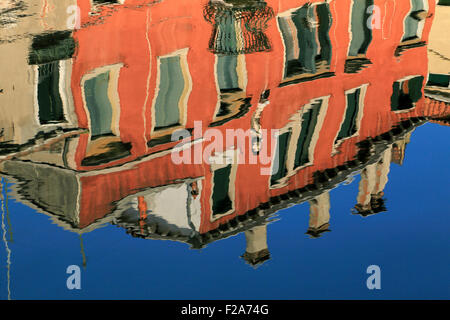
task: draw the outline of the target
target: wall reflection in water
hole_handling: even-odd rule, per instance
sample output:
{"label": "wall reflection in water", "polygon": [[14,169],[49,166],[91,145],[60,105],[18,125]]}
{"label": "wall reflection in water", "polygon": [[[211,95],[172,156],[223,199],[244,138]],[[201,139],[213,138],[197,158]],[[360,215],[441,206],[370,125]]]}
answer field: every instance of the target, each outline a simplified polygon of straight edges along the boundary
{"label": "wall reflection in water", "polygon": [[[82,234],[112,222],[133,236],[151,239],[167,239],[189,243],[194,248],[201,248],[211,242],[244,232],[248,247],[241,257],[252,266],[270,259],[266,227],[272,214],[281,209],[307,201],[310,205],[309,227],[305,232],[312,238],[324,236],[330,231],[330,190],[359,171],[361,179],[352,213],[366,217],[389,209],[384,192],[391,164],[402,164],[411,133],[416,127],[430,120],[447,124],[450,113],[444,94],[425,95],[428,76],[427,41],[435,8],[434,1],[421,0],[402,3],[386,0],[374,9],[372,1],[293,1],[227,0],[204,3],[132,0],[118,1],[32,1],[33,5],[11,0],[0,6],[0,73],[9,75],[0,79],[0,170],[5,181],[2,202],[11,197],[49,216],[61,227]],[[193,130],[196,121],[201,121],[203,131],[186,142],[185,152],[209,145],[202,133],[213,127],[225,135],[227,129],[247,130],[260,138],[262,129],[278,129],[280,134],[277,138],[279,169],[268,175],[260,175],[262,164],[218,163],[174,164],[170,154],[179,141],[171,141],[171,134],[181,129]],[[227,141],[222,150],[215,150],[216,158],[241,151],[234,141]],[[80,18],[68,16],[66,9],[73,4],[80,7]],[[75,28],[67,29],[71,17]],[[247,136],[249,145],[256,140]]]}

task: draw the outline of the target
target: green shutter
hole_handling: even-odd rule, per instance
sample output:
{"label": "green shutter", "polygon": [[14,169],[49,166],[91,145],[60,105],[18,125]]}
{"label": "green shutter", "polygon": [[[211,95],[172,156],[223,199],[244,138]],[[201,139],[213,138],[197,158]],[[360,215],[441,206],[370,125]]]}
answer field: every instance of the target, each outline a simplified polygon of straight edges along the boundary
{"label": "green shutter", "polygon": [[352,136],[357,130],[357,123],[356,123],[359,110],[359,101],[361,89],[358,89],[354,92],[346,95],[347,101],[347,109],[346,107],[345,117],[336,141]]}
{"label": "green shutter", "polygon": [[[290,18],[279,18],[278,20],[281,32],[283,37],[286,50],[285,78],[304,73],[317,73],[316,62],[321,60],[330,63],[332,50],[331,43],[328,33],[331,25],[331,17],[328,4],[321,4],[313,6],[307,4],[293,12]],[[307,20],[315,20],[315,13],[319,22],[318,28],[307,24]],[[298,41],[299,51],[298,55],[294,54],[294,40]],[[294,25],[296,30],[291,30],[290,26],[287,19],[291,19]]]}
{"label": "green shutter", "polygon": [[299,59],[304,73],[316,73],[316,63],[315,59],[317,52],[318,45],[316,41],[316,27],[309,26],[305,23],[307,19],[314,19],[314,12],[313,7],[306,5],[297,11],[293,17],[294,24],[296,25],[298,32],[299,48],[300,54]]}
{"label": "green shutter", "polygon": [[234,89],[239,89],[239,84],[237,70],[237,55],[218,55],[217,70],[217,74],[218,80],[220,91]]}
{"label": "green shutter", "polygon": [[372,39],[372,34],[371,29],[368,28],[367,23],[371,15],[370,13],[367,13],[367,8],[373,4],[373,0],[355,0],[352,8],[351,27],[351,31],[352,37],[349,52],[349,56],[356,56],[359,54],[365,54],[370,43]]}
{"label": "green shutter", "polygon": [[[424,76],[419,76],[404,81],[400,81],[394,82],[393,87],[393,93],[391,97],[391,111],[405,110],[414,107],[413,103],[419,101],[422,96],[422,89],[424,80]],[[408,89],[408,93],[403,92],[403,84],[407,81]]]}
{"label": "green shutter", "polygon": [[108,90],[110,78],[110,72],[106,72],[96,76],[96,77],[90,79],[85,82],[84,86],[86,102],[90,117],[91,127],[91,136],[93,137],[103,135],[111,134],[112,114],[112,107],[108,95]]}
{"label": "green shutter", "polygon": [[233,10],[222,10],[220,14],[216,16],[217,22],[217,28],[216,43],[215,45],[219,52],[234,53],[238,52],[237,47],[236,30],[235,25],[237,21]]}
{"label": "green shutter", "polygon": [[291,131],[282,134],[278,136],[277,143],[277,148],[274,160],[272,173],[271,180],[271,185],[275,184],[287,174],[287,163],[286,165],[288,148],[291,135]]}
{"label": "green shutter", "polygon": [[423,0],[411,0],[412,10],[411,8],[410,14],[406,17],[404,27],[405,33],[403,38],[402,41],[405,41],[414,39],[418,38],[418,34],[417,36],[419,25],[419,20],[413,17],[412,13],[419,11],[424,10],[424,5]]}
{"label": "green shutter", "polygon": [[330,11],[329,4],[323,3],[316,6],[316,12],[319,20],[319,24],[317,32],[318,32],[318,38],[320,46],[320,50],[316,54],[316,61],[318,57],[320,61],[321,60],[326,61],[329,65],[331,62],[332,54],[332,50],[331,41],[329,37],[329,32],[331,27],[332,21],[332,16]]}
{"label": "green shutter", "polygon": [[421,76],[410,79],[408,83],[409,92],[412,102],[416,102],[420,100],[421,97],[422,99],[422,88],[424,80],[424,76]]}
{"label": "green shutter", "polygon": [[180,124],[180,102],[185,86],[180,56],[173,56],[173,57],[160,58],[160,81],[158,94],[155,105],[155,129],[165,128]]}
{"label": "green shutter", "polygon": [[450,86],[450,75],[446,74],[429,74],[429,77],[427,85],[430,86],[437,86],[447,88]]}
{"label": "green shutter", "polygon": [[400,91],[400,83],[398,82],[394,82],[393,85],[393,92],[391,98],[391,110],[394,111],[399,110]]}
{"label": "green shutter", "polygon": [[297,144],[297,148],[295,158],[294,169],[310,162],[309,153],[309,149],[311,145],[312,138],[317,124],[319,114],[322,101],[318,103],[314,104],[312,108],[303,114],[302,118],[301,129],[300,135]]}

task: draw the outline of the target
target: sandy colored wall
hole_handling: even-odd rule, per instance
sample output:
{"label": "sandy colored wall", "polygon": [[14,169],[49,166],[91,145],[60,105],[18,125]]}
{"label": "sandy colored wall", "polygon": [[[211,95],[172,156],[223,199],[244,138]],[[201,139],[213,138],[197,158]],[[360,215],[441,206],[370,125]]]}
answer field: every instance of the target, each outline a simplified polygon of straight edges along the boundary
{"label": "sandy colored wall", "polygon": [[448,33],[450,29],[450,6],[437,6],[436,9],[433,25],[429,37],[429,63],[430,73],[443,74],[450,74],[450,42]]}

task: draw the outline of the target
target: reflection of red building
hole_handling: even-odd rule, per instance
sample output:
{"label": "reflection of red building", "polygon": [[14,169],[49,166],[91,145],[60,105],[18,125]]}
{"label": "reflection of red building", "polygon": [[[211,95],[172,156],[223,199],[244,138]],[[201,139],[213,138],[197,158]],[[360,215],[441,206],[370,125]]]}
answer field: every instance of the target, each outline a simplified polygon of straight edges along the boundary
{"label": "reflection of red building", "polygon": [[[124,143],[131,143],[130,156],[97,165],[93,161],[87,168],[81,161],[87,156],[89,135],[81,136],[76,156],[76,167],[80,170],[94,170],[126,162],[143,155],[167,148],[170,144],[154,145],[173,130],[155,130],[157,119],[158,88],[162,83],[164,61],[172,57],[177,57],[184,76],[184,91],[180,98],[179,127],[192,128],[195,120],[203,122],[205,128],[216,120],[215,110],[220,98],[220,58],[207,51],[212,27],[203,17],[203,3],[194,4],[165,1],[140,7],[146,0],[126,1],[121,5],[91,7],[91,1],[78,1],[82,14],[81,24],[83,28],[73,33],[79,45],[74,61],[72,76],[72,86],[79,126],[83,128],[90,128],[89,102],[83,95],[84,86],[94,75],[109,72],[109,97],[113,111],[111,130]],[[318,75],[294,78],[293,84],[282,87],[279,85],[288,83],[283,73],[286,62],[286,37],[281,28],[287,17],[307,2],[285,1],[279,5],[277,1],[267,1],[268,6],[274,9],[276,17],[268,22],[268,27],[265,33],[272,44],[272,51],[235,57],[237,84],[245,92],[238,96],[251,98],[250,102],[254,109],[260,95],[265,89],[271,89],[272,106],[265,111],[263,118],[270,118],[270,127],[281,128],[291,113],[312,99],[329,95],[339,90],[343,94],[330,97],[330,103],[344,107],[344,91],[366,84],[372,87],[367,91],[366,104],[375,100],[389,110],[390,84],[412,74],[408,67],[414,66],[415,74],[426,74],[426,64],[421,65],[421,70],[415,65],[423,49],[411,49],[399,57],[395,56],[396,49],[402,42],[405,32],[404,20],[413,8],[407,3],[397,6],[393,11],[393,1],[384,1],[385,5],[379,5],[381,28],[372,30],[372,39],[364,56],[374,64],[383,66],[385,82],[375,82],[381,71],[377,68],[365,68],[360,77],[353,77],[343,71],[348,55],[353,17],[349,15],[353,2],[349,0],[340,2],[338,7],[335,1],[325,6],[331,16],[331,26],[328,31],[331,54],[329,68],[318,68]],[[248,128],[248,114],[220,127]],[[431,24],[425,23],[419,40],[426,40]],[[319,77],[321,73],[324,77],[334,74],[333,89],[327,85],[330,81]],[[338,106],[329,111],[338,116],[344,112]],[[432,17],[434,6],[430,0],[428,15]],[[386,104],[378,101],[382,91],[386,99]],[[367,113],[362,121],[374,121]],[[285,110],[283,118],[278,111],[281,106]],[[311,1],[318,7],[324,4],[319,1]],[[87,13],[96,10],[97,14],[92,16]],[[326,119],[334,118],[329,114]],[[340,124],[335,121],[335,127]]]}
{"label": "reflection of red building", "polygon": [[[210,235],[233,229],[251,215],[256,222],[259,212],[263,215],[287,203],[294,203],[317,197],[326,184],[365,164],[374,138],[382,141],[391,140],[421,121],[418,117],[440,117],[448,114],[448,105],[432,105],[422,97],[422,86],[427,77],[426,48],[422,44],[427,38],[434,9],[434,1],[421,2],[427,14],[422,26],[417,28],[417,39],[405,39],[405,19],[413,9],[408,1],[394,4],[392,0],[380,1],[381,29],[372,29],[369,45],[358,56],[348,55],[353,33],[358,20],[349,14],[354,3],[350,0],[332,1],[329,5],[314,0],[312,6],[301,9],[307,1],[266,1],[276,15],[269,22],[265,34],[271,43],[271,50],[245,55],[218,56],[208,51],[212,28],[203,15],[203,3],[193,4],[189,1],[165,1],[147,5],[148,1],[132,0],[112,6],[98,6],[96,15],[90,15],[92,1],[80,0],[82,28],[72,34],[79,46],[73,59],[72,90],[79,127],[90,131],[71,139],[62,165],[75,171],[54,168],[52,186],[59,184],[77,195],[64,201],[42,197],[41,202],[57,201],[44,211],[64,216],[76,230],[86,228],[114,211],[113,220],[123,213],[130,212],[129,218],[122,216],[118,223],[133,223],[148,231],[138,230],[137,234],[155,233],[176,234],[190,238],[191,232],[170,229],[158,231],[158,219],[166,219],[169,227],[181,222],[184,229]],[[224,133],[226,129],[250,129],[256,110],[261,128],[281,130],[277,144],[281,147],[281,172],[270,175],[260,175],[261,165],[243,164],[228,165],[212,164],[175,165],[171,159],[171,150],[177,142],[170,142],[170,134],[178,128],[194,128],[194,121],[202,121],[204,131],[210,125]],[[302,45],[296,20],[311,14],[318,19],[328,19],[330,26],[324,31],[312,28],[303,31],[322,39],[312,56],[301,56]],[[18,177],[34,179],[45,177],[48,166],[17,161],[4,163],[4,171]],[[366,65],[357,73],[348,73],[349,60],[362,59]],[[270,90],[269,103],[262,108],[259,102],[261,94]],[[162,117],[160,106],[175,105]],[[191,143],[190,148],[207,144],[199,139]],[[408,109],[392,108],[407,100]],[[226,145],[221,153],[225,156],[234,145]],[[289,71],[289,60],[301,66]],[[157,216],[147,221],[147,212],[156,212]],[[329,56],[318,49],[327,47],[332,50]],[[223,104],[228,106],[227,112],[220,112]],[[183,202],[188,213],[180,212]],[[34,195],[30,190],[26,195],[31,199]],[[313,57],[316,64],[307,65]],[[40,206],[38,198],[31,203]],[[176,102],[167,100],[176,95]],[[233,73],[222,76],[232,68]],[[34,166],[32,173],[26,166]]]}

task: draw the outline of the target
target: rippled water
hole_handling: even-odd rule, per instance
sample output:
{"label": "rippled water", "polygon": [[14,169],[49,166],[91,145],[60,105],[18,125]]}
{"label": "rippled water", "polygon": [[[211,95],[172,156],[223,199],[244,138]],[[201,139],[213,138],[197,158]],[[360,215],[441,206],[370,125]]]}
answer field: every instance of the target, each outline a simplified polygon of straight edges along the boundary
{"label": "rippled water", "polygon": [[0,299],[446,299],[450,298],[449,184],[449,47],[441,32],[447,28],[450,6],[436,6],[434,1],[349,1],[331,2],[235,0],[220,1],[130,0],[121,1],[57,0],[30,1],[8,0],[0,5],[0,166],[1,192]]}

